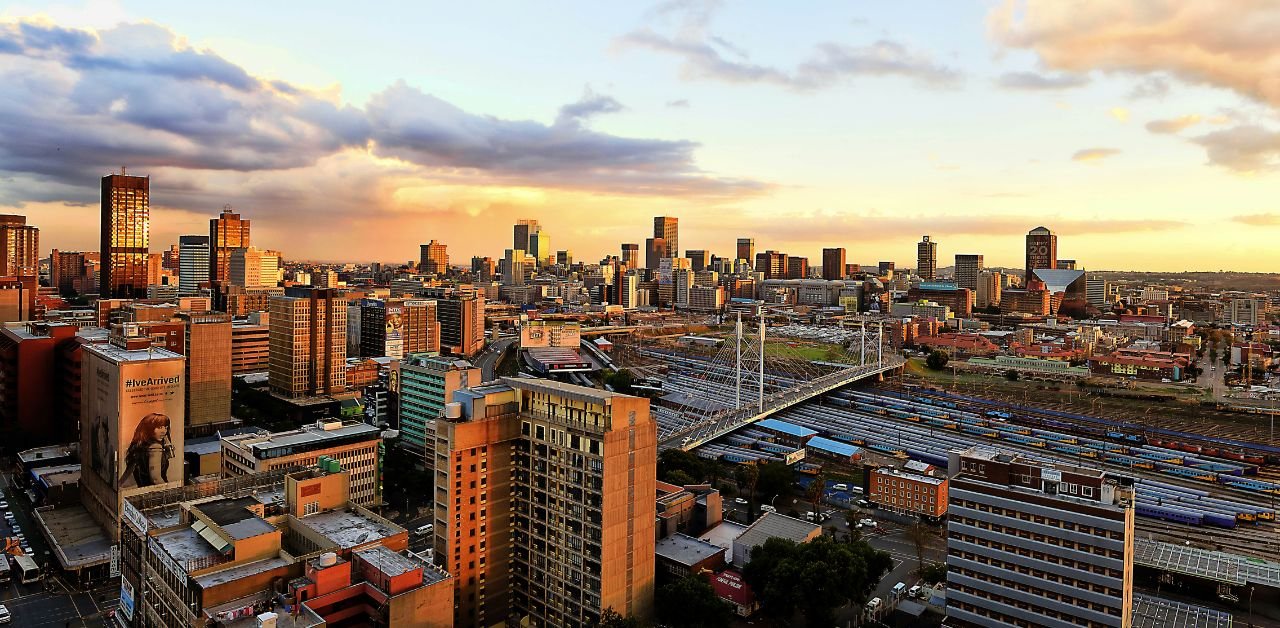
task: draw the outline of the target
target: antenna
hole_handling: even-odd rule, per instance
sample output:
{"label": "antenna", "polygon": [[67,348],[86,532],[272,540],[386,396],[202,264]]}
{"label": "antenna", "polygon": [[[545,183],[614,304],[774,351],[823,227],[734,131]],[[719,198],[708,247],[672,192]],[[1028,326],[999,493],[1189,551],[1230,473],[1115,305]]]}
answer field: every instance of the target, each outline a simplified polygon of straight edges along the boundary
{"label": "antenna", "polygon": [[126,166],[121,165],[121,174],[122,176],[127,174],[127,170]]}

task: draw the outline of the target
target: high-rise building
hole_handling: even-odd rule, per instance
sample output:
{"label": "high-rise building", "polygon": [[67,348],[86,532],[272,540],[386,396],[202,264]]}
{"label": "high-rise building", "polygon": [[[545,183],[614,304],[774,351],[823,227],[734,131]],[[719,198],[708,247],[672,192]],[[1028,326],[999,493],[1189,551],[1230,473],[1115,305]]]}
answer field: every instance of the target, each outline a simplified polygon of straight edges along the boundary
{"label": "high-rise building", "polygon": [[1231,298],[1228,304],[1227,320],[1231,325],[1244,326],[1257,326],[1262,318],[1262,311],[1266,303],[1264,299],[1256,298]]}
{"label": "high-rise building", "polygon": [[1113,303],[1110,295],[1111,289],[1110,284],[1105,278],[1089,274],[1086,278],[1086,297],[1089,304],[1102,309],[1107,309]]}
{"label": "high-rise building", "polygon": [[839,280],[845,278],[846,260],[846,250],[843,248],[824,248],[822,255],[822,278],[828,280]]}
{"label": "high-rise building", "polygon": [[505,378],[500,381],[456,392],[436,432],[434,555],[457,581],[455,625],[589,626],[607,610],[644,620],[651,615],[654,583],[656,508],[656,431],[647,400],[548,380]]}
{"label": "high-rise building", "polygon": [[415,299],[406,300],[400,299],[391,300],[363,299],[356,304],[358,325],[358,351],[354,354],[364,357],[382,357],[402,358],[407,355],[421,353],[438,353],[440,349],[440,327],[437,315],[437,302],[433,300]]}
{"label": "high-rise building", "polygon": [[1046,227],[1040,226],[1028,232],[1026,239],[1026,263],[1024,277],[1028,279],[1033,278],[1032,271],[1039,269],[1057,269],[1057,236]]}
{"label": "high-rise building", "polygon": [[1055,261],[1055,268],[1062,270],[1077,270],[1077,261],[1073,259],[1060,259]]}
{"label": "high-rise building", "polygon": [[82,356],[80,446],[82,465],[80,496],[85,508],[113,542],[118,541],[122,500],[132,494],[181,486],[183,481],[185,357],[165,349],[155,349],[151,337],[128,336],[132,328],[117,326],[109,343],[84,345]]}
{"label": "high-rise building", "polygon": [[772,250],[768,250],[757,254],[753,266],[753,270],[758,273],[763,273],[765,279],[783,279],[787,278],[788,266],[788,257],[786,253],[778,252]]}
{"label": "high-rise building", "polygon": [[896,266],[895,262],[889,261],[880,261],[878,264],[878,275],[876,276],[892,279]]}
{"label": "high-rise building", "polygon": [[440,324],[440,340],[441,350],[453,355],[470,357],[480,352],[484,348],[485,296],[474,291],[442,289],[427,289],[426,296],[435,300],[437,304],[437,319]]}
{"label": "high-rise building", "polygon": [[519,219],[514,226],[513,231],[513,250],[530,251],[530,236],[542,230],[537,219]]}
{"label": "high-rise building", "polygon": [[455,391],[482,384],[482,371],[472,366],[470,362],[449,357],[415,354],[393,364],[392,392],[397,395],[399,411],[398,429],[400,433],[398,445],[415,458],[422,461],[426,471],[434,475],[437,420],[441,418],[446,403],[451,400]]}
{"label": "high-rise building", "polygon": [[226,206],[218,217],[210,220],[209,248],[210,252],[209,281],[227,283],[232,250],[251,247],[250,234],[250,220],[242,219],[239,213],[233,212],[231,206]]}
{"label": "high-rise building", "polygon": [[419,268],[421,273],[430,274],[443,275],[447,273],[448,267],[448,261],[447,246],[433,239],[429,243],[420,245],[420,261]]}
{"label": "high-rise building", "polygon": [[621,246],[621,263],[625,264],[628,269],[636,269],[640,267],[640,245],[632,243],[623,243]]}
{"label": "high-rise building", "polygon": [[0,324],[32,320],[35,314],[36,298],[39,292],[38,279],[34,276],[0,277]]}
{"label": "high-rise building", "polygon": [[791,279],[804,279],[808,278],[809,270],[808,259],[804,257],[790,256],[787,260],[787,265],[786,278]]}
{"label": "high-rise building", "polygon": [[27,447],[69,442],[79,431],[79,417],[81,346],[86,341],[78,336],[78,329],[74,325],[62,323],[31,323],[24,325],[11,325],[0,328],[0,429],[4,430],[6,442],[11,449],[18,450]]}
{"label": "high-rise building", "polygon": [[662,240],[664,248],[661,257],[672,258],[679,256],[678,235],[678,217],[654,217],[654,225],[653,238]]}
{"label": "high-rise building", "polygon": [[232,324],[230,315],[219,312],[178,312],[175,318],[185,324],[185,356],[186,426],[190,427],[223,423],[231,420],[231,394],[232,364],[229,358],[232,352]]}
{"label": "high-rise building", "polygon": [[957,286],[975,291],[977,290],[978,281],[979,275],[984,268],[984,260],[983,255],[969,254],[957,254],[955,257],[955,281]]}
{"label": "high-rise building", "polygon": [[983,270],[979,274],[975,291],[976,307],[985,308],[994,305],[999,305],[1001,300],[1002,280],[1002,272],[991,270]]}
{"label": "high-rise building", "polygon": [[179,266],[178,270],[179,286],[179,294],[185,296],[191,296],[200,294],[200,284],[208,281],[210,258],[209,237],[200,235],[185,235],[179,237]]}
{"label": "high-rise building", "polygon": [[337,461],[343,470],[350,474],[350,501],[361,506],[377,505],[380,501],[380,450],[382,443],[381,428],[359,421],[330,421],[275,433],[264,430],[221,437],[222,477],[239,477],[299,466],[314,466],[319,457],[324,456]]}
{"label": "high-rise building", "polygon": [[746,260],[748,264],[753,263],[756,257],[755,248],[755,240],[752,238],[738,238],[736,242],[736,259]]}
{"label": "high-rise building", "polygon": [[341,292],[333,289],[309,288],[295,288],[288,291],[285,296],[271,297],[269,304],[270,345],[268,383],[273,392],[292,398],[326,395],[345,391],[346,329],[346,301]]}
{"label": "high-rise building", "polygon": [[931,240],[930,236],[925,235],[917,246],[917,263],[916,274],[922,279],[929,281],[936,279],[937,261],[937,243]]}
{"label": "high-rise building", "polygon": [[223,280],[227,285],[249,288],[261,288],[274,287],[278,285],[280,277],[281,254],[277,251],[259,249],[255,247],[232,249],[229,259],[228,271]]}
{"label": "high-rise building", "polygon": [[709,268],[711,256],[709,252],[705,250],[689,250],[685,252],[685,257],[690,260],[692,270],[697,271],[705,270]]}
{"label": "high-rise building", "polygon": [[549,264],[548,262],[554,263],[554,252],[551,248],[550,237],[548,233],[537,227],[530,235],[530,240],[526,252],[533,257],[536,261],[535,267],[541,267]]}
{"label": "high-rise building", "polygon": [[39,229],[26,224],[26,217],[21,215],[0,215],[0,276],[37,276],[39,272]]}
{"label": "high-rise building", "polygon": [[254,312],[247,321],[237,321],[233,323],[231,333],[231,367],[233,375],[266,372],[269,368],[270,334],[269,326],[261,319],[266,318],[266,312]]}
{"label": "high-rise building", "polygon": [[661,238],[646,238],[645,257],[645,268],[651,270],[657,270],[660,265],[660,260],[664,258],[668,247],[665,241]]}
{"label": "high-rise building", "polygon": [[509,249],[504,252],[503,267],[503,284],[509,286],[517,286],[524,285],[526,276],[525,267],[526,251],[517,249]]}
{"label": "high-rise building", "polygon": [[947,536],[947,625],[960,627],[1021,626],[1064,628],[1079,626],[1131,627],[1134,529],[1133,487],[1119,485],[1100,470],[1044,462],[977,447],[951,453]]}
{"label": "high-rise building", "polygon": [[555,264],[561,266],[568,267],[573,265],[573,254],[572,250],[561,250],[556,252]]}
{"label": "high-rise building", "polygon": [[123,173],[104,176],[101,180],[101,269],[100,292],[104,298],[145,298],[148,283],[149,231],[149,177],[132,176]]}
{"label": "high-rise building", "polygon": [[97,293],[96,273],[98,254],[75,251],[61,251],[57,249],[53,249],[50,256],[50,281],[52,286],[58,289],[61,294],[82,293]]}

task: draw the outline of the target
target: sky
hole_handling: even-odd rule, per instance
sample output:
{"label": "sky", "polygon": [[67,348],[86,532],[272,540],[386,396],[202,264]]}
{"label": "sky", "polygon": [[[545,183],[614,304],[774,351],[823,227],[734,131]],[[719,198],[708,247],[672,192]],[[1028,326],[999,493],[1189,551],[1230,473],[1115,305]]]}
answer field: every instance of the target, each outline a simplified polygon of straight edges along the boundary
{"label": "sky", "polygon": [[938,242],[939,266],[950,265],[955,254],[984,254],[987,265],[1021,266],[1025,231],[1043,224],[1059,234],[1059,255],[1096,270],[1276,270],[1280,210],[1280,4],[1270,0],[1046,0],[907,3],[789,2],[718,3],[459,2],[333,3],[106,1],[36,4],[20,1],[0,7],[0,211],[21,214],[41,229],[43,248],[97,250],[99,177],[122,168],[152,177],[152,251],[164,250],[182,234],[207,233],[208,220],[228,204],[253,221],[254,245],[282,250],[287,258],[326,261],[409,261],[431,238],[447,243],[454,264],[476,255],[502,256],[517,218],[538,218],[556,248],[591,262],[651,235],[653,215],[679,216],[681,247],[729,255],[738,236],[819,263],[822,247],[845,247],[850,262],[914,265],[915,243],[926,233]]}

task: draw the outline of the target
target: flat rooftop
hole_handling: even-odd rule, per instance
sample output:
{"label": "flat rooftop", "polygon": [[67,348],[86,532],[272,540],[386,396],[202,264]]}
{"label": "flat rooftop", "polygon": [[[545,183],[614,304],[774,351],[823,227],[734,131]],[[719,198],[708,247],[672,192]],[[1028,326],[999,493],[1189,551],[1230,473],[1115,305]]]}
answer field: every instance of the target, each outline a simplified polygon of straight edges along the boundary
{"label": "flat rooftop", "polygon": [[401,533],[405,530],[387,521],[372,519],[356,512],[349,512],[345,510],[334,510],[306,516],[298,520],[300,524],[331,540],[345,551]]}
{"label": "flat rooftop", "polygon": [[109,562],[112,543],[81,503],[49,510],[39,510],[33,511],[38,523],[46,532],[46,536],[52,541],[52,548],[59,561],[65,569],[74,570]]}
{"label": "flat rooftop", "polygon": [[361,559],[370,564],[389,577],[395,577],[420,568],[423,573],[423,585],[433,584],[448,578],[447,574],[412,556],[394,551],[382,545],[373,547],[355,552]]}
{"label": "flat rooftop", "polygon": [[269,433],[262,431],[255,435],[251,434],[223,438],[227,441],[256,453],[281,448],[307,446],[324,447],[326,442],[335,440],[364,437],[371,440],[380,437],[380,430],[375,426],[360,422],[348,422],[335,429],[323,429],[313,426],[283,432]]}
{"label": "flat rooftop", "polygon": [[93,352],[108,360],[116,363],[133,362],[164,361],[179,359],[186,360],[183,355],[161,348],[155,348],[132,350],[125,349],[111,344],[102,343],[85,345],[84,350]]}
{"label": "flat rooftop", "polygon": [[657,541],[655,548],[656,555],[685,566],[691,566],[716,555],[724,553],[724,548],[718,545],[680,533],[675,533]]}
{"label": "flat rooftop", "polygon": [[153,537],[166,554],[170,557],[182,568],[186,570],[189,562],[221,555],[213,546],[190,527],[185,525]]}
{"label": "flat rooftop", "polygon": [[47,487],[58,486],[64,484],[77,484],[81,476],[81,464],[67,464],[47,467],[39,467],[32,469],[31,473]]}
{"label": "flat rooftop", "polygon": [[226,583],[264,573],[289,565],[292,562],[279,556],[246,563],[193,578],[202,588],[206,589]]}
{"label": "flat rooftop", "polygon": [[19,461],[25,464],[33,464],[45,460],[63,457],[70,457],[72,453],[69,445],[52,445],[50,446],[38,447],[18,452]]}

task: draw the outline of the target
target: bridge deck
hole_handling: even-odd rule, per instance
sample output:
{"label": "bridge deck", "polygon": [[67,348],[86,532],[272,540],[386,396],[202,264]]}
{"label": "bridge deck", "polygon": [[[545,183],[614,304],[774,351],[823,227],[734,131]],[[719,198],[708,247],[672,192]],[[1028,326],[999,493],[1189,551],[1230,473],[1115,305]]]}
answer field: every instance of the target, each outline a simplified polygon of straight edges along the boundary
{"label": "bridge deck", "polygon": [[1253,560],[1233,554],[1174,544],[1139,539],[1135,541],[1135,564],[1234,585],[1253,584],[1280,589],[1280,564]]}
{"label": "bridge deck", "polygon": [[757,404],[727,410],[677,432],[672,433],[659,443],[659,450],[678,448],[689,451],[749,424],[756,422],[784,409],[865,378],[875,376],[902,367],[906,361],[896,356],[891,356],[878,363],[847,368],[765,396],[762,410]]}

